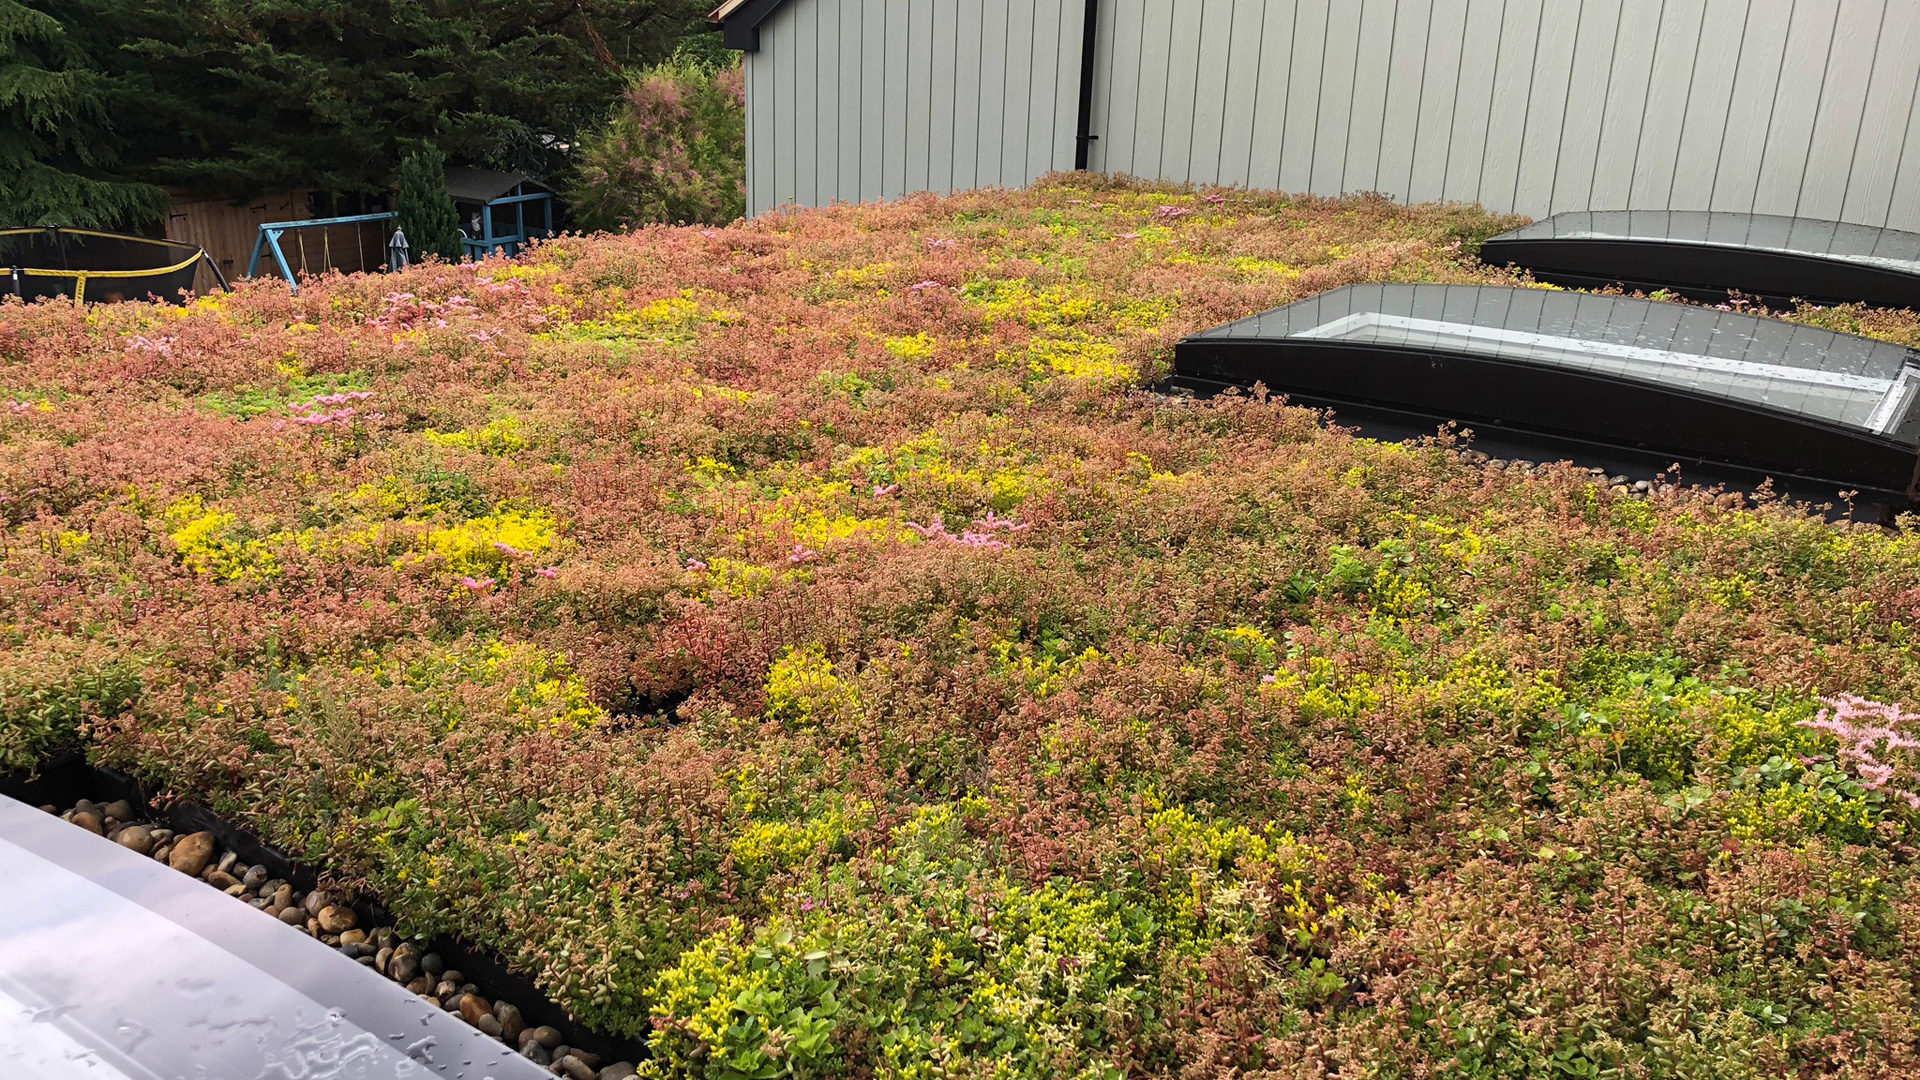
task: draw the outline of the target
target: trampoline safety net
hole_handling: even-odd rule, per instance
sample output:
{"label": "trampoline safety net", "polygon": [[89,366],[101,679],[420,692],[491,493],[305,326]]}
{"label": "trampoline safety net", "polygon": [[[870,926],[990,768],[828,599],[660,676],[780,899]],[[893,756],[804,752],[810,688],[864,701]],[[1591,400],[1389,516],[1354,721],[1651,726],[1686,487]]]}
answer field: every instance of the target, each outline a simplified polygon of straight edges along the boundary
{"label": "trampoline safety net", "polygon": [[156,299],[176,304],[183,303],[182,290],[191,290],[198,263],[207,256],[200,247],[186,243],[80,229],[48,228],[0,229],[0,295],[15,295],[29,301],[53,297],[71,297],[86,303]]}

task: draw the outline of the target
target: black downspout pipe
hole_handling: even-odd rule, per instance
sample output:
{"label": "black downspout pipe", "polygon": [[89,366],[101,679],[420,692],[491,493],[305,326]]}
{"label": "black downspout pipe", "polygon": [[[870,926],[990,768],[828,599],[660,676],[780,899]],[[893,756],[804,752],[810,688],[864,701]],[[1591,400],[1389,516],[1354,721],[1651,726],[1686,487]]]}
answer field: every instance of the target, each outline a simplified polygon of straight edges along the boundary
{"label": "black downspout pipe", "polygon": [[1084,17],[1075,157],[1075,171],[1085,171],[1089,168],[1091,143],[1099,137],[1092,133],[1092,117],[1095,80],[1095,67],[1099,13],[1099,0],[1084,0]]}

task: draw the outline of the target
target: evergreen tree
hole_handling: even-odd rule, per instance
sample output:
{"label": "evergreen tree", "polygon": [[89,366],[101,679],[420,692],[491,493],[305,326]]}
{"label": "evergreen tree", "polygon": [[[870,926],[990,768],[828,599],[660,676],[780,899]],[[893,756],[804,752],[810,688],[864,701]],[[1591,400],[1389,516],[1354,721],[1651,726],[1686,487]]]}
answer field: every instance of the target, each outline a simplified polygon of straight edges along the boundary
{"label": "evergreen tree", "polygon": [[398,189],[395,199],[398,225],[407,237],[413,259],[423,259],[430,254],[450,261],[457,261],[461,255],[456,208],[445,188],[445,156],[437,147],[429,147],[406,156],[400,163]]}
{"label": "evergreen tree", "polygon": [[128,151],[137,152],[154,180],[243,198],[271,191],[312,189],[335,194],[383,192],[404,153],[428,139],[455,160],[548,176],[562,172],[565,146],[583,129],[599,122],[622,89],[627,69],[658,61],[697,26],[710,0],[492,0],[485,4],[429,0],[62,0],[92,7],[115,37],[103,50],[122,100],[142,118]]}
{"label": "evergreen tree", "polygon": [[108,118],[101,72],[87,67],[85,57],[50,4],[30,6],[17,0],[0,0],[0,226],[43,225],[121,229],[144,227],[164,217],[168,197],[156,186],[128,181],[112,172],[118,143]]}

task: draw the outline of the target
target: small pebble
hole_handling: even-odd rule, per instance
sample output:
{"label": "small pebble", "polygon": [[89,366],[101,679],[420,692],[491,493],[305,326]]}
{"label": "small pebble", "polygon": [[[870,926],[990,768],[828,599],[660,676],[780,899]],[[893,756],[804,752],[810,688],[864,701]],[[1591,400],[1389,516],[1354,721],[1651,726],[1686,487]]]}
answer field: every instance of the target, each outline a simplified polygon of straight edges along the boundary
{"label": "small pebble", "polygon": [[246,870],[242,879],[249,891],[256,892],[270,879],[270,872],[263,866],[255,865]]}
{"label": "small pebble", "polygon": [[151,853],[152,858],[163,863],[168,863],[170,860],[172,848],[170,844],[159,844]]}
{"label": "small pebble", "polygon": [[290,885],[283,883],[271,893],[274,907],[299,909],[294,902],[294,893]]}
{"label": "small pebble", "polygon": [[356,915],[351,908],[331,904],[317,912],[317,919],[321,929],[328,934],[339,934],[351,929],[356,925]]}
{"label": "small pebble", "polygon": [[406,989],[410,992],[423,996],[427,995],[433,988],[430,980],[423,976],[410,981],[406,985]]}
{"label": "small pebble", "polygon": [[138,815],[128,800],[121,799],[107,804],[103,809],[104,816],[115,818],[123,822],[132,820]]}
{"label": "small pebble", "polygon": [[600,1063],[599,1055],[577,1048],[569,1048],[566,1053],[580,1060],[589,1067],[597,1069]]}
{"label": "small pebble", "polygon": [[439,977],[444,982],[448,982],[458,985],[462,984],[466,981],[463,973],[457,969],[443,971]]}
{"label": "small pebble", "polygon": [[374,967],[374,957],[367,955],[363,955],[358,958],[356,962],[371,969]]}
{"label": "small pebble", "polygon": [[201,831],[182,838],[172,845],[169,865],[175,870],[197,878],[213,857],[216,841],[212,832]]}
{"label": "small pebble", "polygon": [[279,912],[278,917],[281,922],[290,926],[300,926],[305,922],[305,918],[298,908],[286,907]]}
{"label": "small pebble", "polygon": [[238,854],[233,851],[228,851],[219,860],[217,868],[220,872],[231,874],[238,863]]}
{"label": "small pebble", "polygon": [[421,968],[425,973],[438,979],[444,975],[446,971],[444,961],[437,953],[428,952],[421,957]]}
{"label": "small pebble", "polygon": [[226,895],[235,898],[242,898],[245,894],[245,886],[237,882],[223,891]]}
{"label": "small pebble", "polygon": [[72,823],[98,835],[105,836],[105,829],[102,819],[94,813],[83,811],[75,812],[71,819]]}
{"label": "small pebble", "polygon": [[394,954],[390,947],[377,949],[375,968],[384,975],[389,973],[389,966]]}
{"label": "small pebble", "polygon": [[562,1044],[562,1036],[558,1030],[550,1026],[544,1025],[528,1029],[521,1035],[521,1042],[523,1046],[530,1042],[535,1043],[550,1051]]}
{"label": "small pebble", "polygon": [[366,954],[363,944],[343,941],[338,947],[341,953],[351,959],[359,959]]}
{"label": "small pebble", "polygon": [[468,992],[462,999],[460,1005],[460,1012],[463,1019],[470,1025],[477,1027],[481,1016],[491,1016],[491,1006],[485,999]]}
{"label": "small pebble", "polygon": [[301,906],[307,915],[315,915],[321,910],[333,903],[330,894],[324,890],[316,889],[307,894]]}
{"label": "small pebble", "polygon": [[343,945],[351,944],[357,945],[367,942],[367,933],[361,929],[350,929],[340,934],[340,940]]}
{"label": "small pebble", "polygon": [[156,844],[168,842],[174,838],[175,834],[173,830],[162,827],[156,827],[151,830]]}
{"label": "small pebble", "polygon": [[437,996],[446,999],[459,992],[457,984],[443,980],[438,983],[435,992]]}
{"label": "small pebble", "polygon": [[567,1056],[556,1059],[555,1064],[561,1067],[562,1074],[574,1080],[596,1080],[595,1071],[577,1056],[570,1054]]}
{"label": "small pebble", "polygon": [[598,1080],[629,1080],[637,1075],[637,1067],[631,1062],[621,1061],[606,1066],[600,1070]]}
{"label": "small pebble", "polygon": [[240,882],[229,873],[217,869],[205,876],[208,884],[223,891],[233,888],[241,887]]}
{"label": "small pebble", "polygon": [[520,1054],[537,1065],[545,1066],[550,1064],[551,1059],[548,1051],[537,1042],[528,1041],[520,1047]]}
{"label": "small pebble", "polygon": [[121,846],[142,855],[149,855],[155,845],[151,829],[145,825],[135,824],[121,829],[114,838],[115,842]]}
{"label": "small pebble", "polygon": [[390,964],[389,974],[395,981],[404,983],[411,982],[417,977],[426,978],[420,974],[419,957],[407,945],[392,952]]}
{"label": "small pebble", "polygon": [[46,813],[57,815],[60,813],[58,807],[52,804],[45,804],[40,806],[40,810]]}
{"label": "small pebble", "polygon": [[480,1016],[478,1022],[475,1026],[484,1033],[496,1039],[501,1038],[504,1034],[502,1026],[496,1017],[490,1014]]}
{"label": "small pebble", "polygon": [[493,1013],[502,1030],[502,1037],[511,1043],[517,1043],[518,1038],[526,1026],[523,1016],[516,1006],[504,1000],[494,1002]]}

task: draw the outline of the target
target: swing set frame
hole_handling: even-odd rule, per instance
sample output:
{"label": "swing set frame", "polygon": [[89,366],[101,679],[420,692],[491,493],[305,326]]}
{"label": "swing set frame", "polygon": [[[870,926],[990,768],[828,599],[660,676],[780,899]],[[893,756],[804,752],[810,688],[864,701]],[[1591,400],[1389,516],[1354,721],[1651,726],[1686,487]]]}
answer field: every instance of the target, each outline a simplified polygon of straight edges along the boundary
{"label": "swing set frame", "polygon": [[[282,276],[287,280],[293,293],[297,295],[299,291],[299,282],[281,246],[281,237],[292,231],[301,244],[302,254],[302,271],[305,272],[304,237],[299,230],[337,225],[393,220],[398,217],[397,212],[388,212],[291,221],[262,223],[258,227],[258,235],[246,272],[246,277],[256,276],[263,254],[269,253]],[[323,232],[323,242],[327,242],[327,235]],[[331,261],[329,257],[324,259],[330,267]]]}

